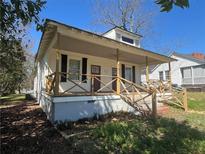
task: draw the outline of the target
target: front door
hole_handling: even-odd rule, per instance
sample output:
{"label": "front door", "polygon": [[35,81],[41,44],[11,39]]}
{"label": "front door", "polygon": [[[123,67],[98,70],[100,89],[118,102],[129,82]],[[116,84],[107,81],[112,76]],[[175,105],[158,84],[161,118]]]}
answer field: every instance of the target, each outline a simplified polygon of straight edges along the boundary
{"label": "front door", "polygon": [[[101,67],[97,65],[91,65],[91,74],[98,75],[100,75],[101,69]],[[93,89],[95,92],[100,89],[100,81],[99,80],[101,79],[100,76],[96,76],[94,80],[94,83],[93,88],[95,89]]]}
{"label": "front door", "polygon": [[[117,68],[112,68],[112,76],[113,76],[112,80],[116,78],[117,74]],[[113,83],[112,81],[112,88],[115,92],[116,90],[116,81],[117,83],[116,79]]]}

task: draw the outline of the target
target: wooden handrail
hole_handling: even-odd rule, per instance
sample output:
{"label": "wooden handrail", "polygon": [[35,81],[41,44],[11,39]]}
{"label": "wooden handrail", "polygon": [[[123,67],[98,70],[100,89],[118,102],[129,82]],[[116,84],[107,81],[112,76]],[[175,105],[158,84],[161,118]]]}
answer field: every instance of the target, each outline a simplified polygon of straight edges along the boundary
{"label": "wooden handrail", "polygon": [[137,84],[130,81],[121,77],[119,77],[120,79],[121,80],[133,85],[137,88],[144,91],[149,93],[150,91],[150,90],[142,86],[138,85]]}
{"label": "wooden handrail", "polygon": [[[117,80],[118,77],[116,76],[104,75],[88,74],[77,73],[73,73],[65,72],[67,73],[61,72],[57,73],[60,75],[64,74],[69,75],[82,75],[86,76],[90,78],[90,80],[94,79],[99,81],[100,83],[100,84],[104,85],[104,86],[100,88],[97,92],[97,93],[106,88],[110,89],[112,92],[116,93],[116,91],[109,87],[108,86]],[[148,89],[142,86],[136,84],[132,82],[121,77],[119,77],[119,79],[121,83],[121,84],[124,88],[124,89],[120,91],[122,93],[124,91],[129,92],[125,90],[127,89],[126,88],[133,86],[136,88],[146,92],[151,92]],[[86,89],[79,85],[85,81],[82,81],[78,83],[77,83],[68,77],[65,78],[68,80],[68,81],[73,83],[75,85],[71,87],[63,92],[61,95],[64,94],[72,89],[77,86],[78,87],[81,89],[83,89],[83,91],[88,92]],[[105,77],[112,78],[112,80],[107,83],[105,83],[101,80],[100,80],[96,77]],[[49,77],[53,77],[51,76],[56,75],[56,73],[54,72],[46,76],[47,78]],[[124,82],[128,84],[129,84],[129,87],[124,87],[126,86],[123,84],[122,83]],[[88,80],[87,78],[86,80]]]}
{"label": "wooden handrail", "polygon": [[90,76],[103,77],[108,77],[113,78],[118,76],[103,75],[91,74],[74,73],[64,72],[59,72],[60,76],[62,74],[70,75],[74,75],[85,76],[92,77]]}

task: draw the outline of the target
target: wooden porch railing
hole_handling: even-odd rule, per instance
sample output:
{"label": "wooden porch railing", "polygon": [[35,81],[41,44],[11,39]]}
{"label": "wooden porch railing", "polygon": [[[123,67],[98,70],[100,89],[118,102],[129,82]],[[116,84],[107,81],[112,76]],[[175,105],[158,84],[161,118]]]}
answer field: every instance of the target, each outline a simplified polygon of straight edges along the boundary
{"label": "wooden porch railing", "polygon": [[51,94],[54,89],[55,83],[56,74],[55,73],[51,73],[53,74],[50,74],[45,77],[46,79],[46,92],[50,94]]}
{"label": "wooden porch railing", "polygon": [[[68,84],[69,88],[57,94],[55,94],[55,89],[57,85],[55,82],[56,74],[57,73],[53,73],[53,74],[46,76],[46,92],[52,95],[59,96],[68,95],[66,96],[79,95],[92,95],[90,96],[101,95],[114,94],[120,95],[121,98],[128,103],[133,107],[142,113],[145,114],[151,111],[151,110],[145,99],[152,95],[153,95],[153,90],[151,90],[147,88],[132,82],[121,77],[104,75],[86,74],[76,74],[74,75],[82,76],[86,76],[86,79],[82,81],[75,81],[71,79],[72,78],[70,77],[75,74],[66,73],[58,73],[59,75],[65,77],[67,82],[64,82],[64,84]],[[94,82],[98,82],[100,85],[98,89],[94,89]],[[117,82],[119,82],[120,89],[120,93],[118,94],[117,91]],[[147,108],[145,113],[145,109],[143,107],[143,106]],[[86,86],[82,84],[86,82]],[[113,84],[115,84],[114,88]]]}
{"label": "wooden porch railing", "polygon": [[[58,73],[60,77],[62,76],[68,81],[63,84],[68,84],[69,88],[61,92],[56,93],[55,87],[60,85],[55,83],[56,76],[56,72],[46,76],[46,93],[52,94],[56,96],[71,95],[89,95],[93,96],[97,95],[118,94],[125,101],[143,114],[151,113],[155,116],[157,115],[157,94],[161,97],[164,102],[174,104],[186,110],[187,110],[187,98],[185,89],[178,89],[169,86],[171,85],[169,82],[165,83],[160,81],[154,80],[150,80],[147,86],[140,85],[132,82],[121,77],[115,76],[102,75],[88,74],[78,74],[62,73]],[[87,77],[82,81],[74,81],[72,78],[73,75]],[[96,89],[94,87],[94,83],[97,82],[101,85]],[[119,82],[119,87],[120,91],[121,92],[117,93],[117,82]],[[170,98],[165,97],[165,93],[171,93]],[[152,109],[150,108],[149,103],[151,103]],[[116,84],[114,89],[113,84]],[[86,86],[82,85],[86,83]]]}
{"label": "wooden porch railing", "polygon": [[[187,99],[187,93],[186,88],[180,87],[176,87],[172,86],[169,80],[165,81],[155,80],[150,80],[148,84],[149,84],[150,89],[151,89],[155,90],[158,95],[162,100],[162,102],[170,104],[172,104],[181,108],[185,110],[186,111],[188,110]],[[171,94],[167,96],[166,95],[166,94]]]}
{"label": "wooden porch railing", "polygon": [[[97,95],[99,92],[99,94],[103,92],[110,92],[116,94],[116,90],[111,87],[113,83],[117,81],[118,78],[119,80],[121,89],[120,94],[130,94],[130,92],[135,92],[139,94],[140,92],[141,91],[149,93],[151,92],[151,90],[147,88],[132,82],[121,77],[105,75],[86,74],[74,74],[77,75],[82,76],[86,76],[86,79],[82,81],[75,81],[70,78],[71,74],[69,73],[58,73],[66,78],[66,82],[64,83],[70,84],[72,83],[73,85],[64,91],[60,93],[59,94],[59,95],[63,95],[67,93],[73,94],[72,93],[74,92],[72,90],[76,87],[80,88],[83,91],[81,92],[89,93],[92,95]],[[56,85],[55,81],[56,75],[57,74],[53,73],[47,76],[46,77],[46,92],[50,93],[48,94],[54,94],[55,96],[54,90]],[[100,83],[100,87],[98,90],[94,91],[94,82],[95,80]],[[90,87],[89,90],[83,87],[82,84],[86,82],[88,86],[90,83]],[[102,80],[97,77],[104,78]],[[105,82],[105,77],[108,82]],[[106,91],[102,91],[105,89],[107,89]]]}

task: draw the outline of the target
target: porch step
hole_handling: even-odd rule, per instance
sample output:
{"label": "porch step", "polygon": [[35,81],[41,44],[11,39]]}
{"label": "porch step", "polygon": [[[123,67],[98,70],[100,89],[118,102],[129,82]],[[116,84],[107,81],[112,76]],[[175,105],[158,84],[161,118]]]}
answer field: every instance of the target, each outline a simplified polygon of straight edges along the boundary
{"label": "porch step", "polygon": [[[141,99],[142,98],[138,95],[133,96],[132,94],[123,96],[124,98],[124,99],[122,98],[124,101],[134,108],[139,111],[140,109],[140,112],[151,112],[152,108],[152,97],[151,95],[147,97],[142,100],[135,102],[137,100]],[[169,107],[165,104],[162,102],[169,100],[171,97],[171,95],[167,94],[169,95],[164,96],[163,98],[158,95],[157,98],[157,111],[159,115],[164,114],[165,114],[169,111]],[[142,97],[144,97],[148,95],[144,93]],[[133,99],[135,100],[134,102],[132,101]]]}
{"label": "porch step", "polygon": [[165,104],[161,105],[163,106],[158,107],[157,112],[160,116],[161,115],[165,114],[169,112],[169,106]]}

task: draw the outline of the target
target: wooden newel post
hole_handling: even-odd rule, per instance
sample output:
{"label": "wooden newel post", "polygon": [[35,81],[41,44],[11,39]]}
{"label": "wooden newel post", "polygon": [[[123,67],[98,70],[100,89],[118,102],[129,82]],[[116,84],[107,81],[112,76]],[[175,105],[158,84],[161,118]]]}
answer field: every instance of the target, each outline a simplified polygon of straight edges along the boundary
{"label": "wooden newel post", "polygon": [[155,119],[157,116],[157,99],[156,92],[155,90],[152,94],[152,115]]}
{"label": "wooden newel post", "polygon": [[60,53],[58,49],[56,51],[56,65],[55,80],[55,84],[54,95],[59,95],[59,77],[60,79],[59,74],[60,76],[59,71],[59,67]]}
{"label": "wooden newel post", "polygon": [[116,63],[117,67],[116,65],[117,71],[117,81],[116,88],[117,86],[116,91],[117,95],[120,95],[120,77],[119,79],[120,75],[120,68],[119,55],[119,49],[117,49],[117,65]]}
{"label": "wooden newel post", "polygon": [[148,57],[146,55],[146,81],[149,86],[149,70]]}
{"label": "wooden newel post", "polygon": [[183,106],[185,111],[189,110],[188,109],[187,102],[187,91],[185,87],[183,90]]}
{"label": "wooden newel post", "polygon": [[93,97],[94,93],[94,77],[95,76],[91,75],[91,94]]}
{"label": "wooden newel post", "polygon": [[172,85],[171,72],[171,63],[170,60],[168,64],[169,66],[169,82],[170,92],[172,89]]}

